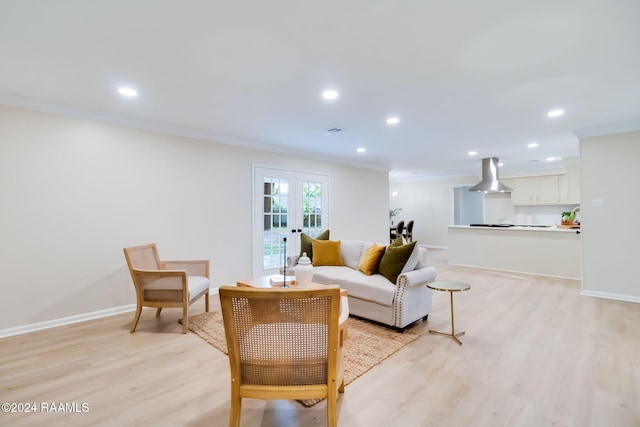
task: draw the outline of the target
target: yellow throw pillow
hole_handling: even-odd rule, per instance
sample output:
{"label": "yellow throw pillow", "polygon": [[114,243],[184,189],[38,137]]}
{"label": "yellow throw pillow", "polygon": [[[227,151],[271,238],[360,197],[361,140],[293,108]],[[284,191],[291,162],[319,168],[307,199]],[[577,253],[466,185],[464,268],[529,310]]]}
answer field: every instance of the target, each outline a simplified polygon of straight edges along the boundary
{"label": "yellow throw pillow", "polygon": [[340,247],[341,241],[321,240],[313,240],[312,245],[313,257],[312,262],[313,266],[342,266],[343,264],[340,253]]}
{"label": "yellow throw pillow", "polygon": [[377,272],[380,261],[385,252],[386,246],[378,246],[375,242],[366,252],[357,269],[367,275],[371,275]]}
{"label": "yellow throw pillow", "polygon": [[[301,242],[300,243],[301,250],[299,256],[301,257],[303,253],[307,252],[307,256],[311,259],[313,259],[312,246],[312,242],[314,238],[304,233],[301,233],[300,238]],[[323,232],[315,237],[316,240],[329,240],[330,236],[330,230],[328,229]]]}

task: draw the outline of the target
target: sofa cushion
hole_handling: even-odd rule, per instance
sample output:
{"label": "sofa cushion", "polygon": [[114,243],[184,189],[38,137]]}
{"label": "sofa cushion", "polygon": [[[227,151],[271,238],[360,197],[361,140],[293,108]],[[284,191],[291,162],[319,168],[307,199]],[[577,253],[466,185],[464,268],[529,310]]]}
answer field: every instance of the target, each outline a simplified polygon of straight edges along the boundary
{"label": "sofa cushion", "polygon": [[344,265],[349,267],[353,269],[357,269],[360,262],[364,245],[363,241],[342,240],[340,249],[342,260]]}
{"label": "sofa cushion", "polygon": [[341,241],[321,240],[313,240],[312,245],[314,255],[312,259],[313,266],[342,266],[343,264],[340,252]]}
{"label": "sofa cushion", "polygon": [[[391,283],[395,284],[398,276],[402,272],[411,256],[417,243],[416,241],[407,244],[399,246],[391,243],[387,248],[380,262],[378,270],[380,274],[387,278]],[[416,253],[415,261],[412,268],[417,264],[417,255]]]}
{"label": "sofa cushion", "polygon": [[379,263],[381,259],[384,254],[386,247],[384,246],[378,246],[375,242],[372,246],[367,249],[358,266],[358,270],[362,272],[367,275],[371,275],[377,272]]}
{"label": "sofa cushion", "polygon": [[357,270],[353,270],[342,266],[342,270],[333,275],[330,285],[338,285],[343,289],[347,290],[349,297],[373,302],[385,306],[392,306],[396,290],[395,284],[390,283],[386,278],[379,274],[375,274],[368,276]]}
{"label": "sofa cushion", "polygon": [[330,230],[327,229],[323,232],[314,238],[304,233],[301,233],[300,238],[300,244],[301,250],[299,256],[301,257],[304,252],[306,252],[308,257],[313,260],[312,253],[312,244],[313,240],[329,240]]}
{"label": "sofa cushion", "polygon": [[335,278],[347,271],[351,269],[345,266],[320,266],[318,267],[314,267],[313,274],[313,282],[326,285],[330,285]]}

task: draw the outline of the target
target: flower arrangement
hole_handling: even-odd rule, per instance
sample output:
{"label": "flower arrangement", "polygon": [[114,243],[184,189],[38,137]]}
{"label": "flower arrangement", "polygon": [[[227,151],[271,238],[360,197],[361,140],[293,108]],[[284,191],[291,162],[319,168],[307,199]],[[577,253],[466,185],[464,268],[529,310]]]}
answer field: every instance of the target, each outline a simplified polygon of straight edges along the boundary
{"label": "flower arrangement", "polygon": [[389,219],[391,220],[396,216],[402,211],[402,208],[398,208],[394,209],[390,209],[389,212]]}

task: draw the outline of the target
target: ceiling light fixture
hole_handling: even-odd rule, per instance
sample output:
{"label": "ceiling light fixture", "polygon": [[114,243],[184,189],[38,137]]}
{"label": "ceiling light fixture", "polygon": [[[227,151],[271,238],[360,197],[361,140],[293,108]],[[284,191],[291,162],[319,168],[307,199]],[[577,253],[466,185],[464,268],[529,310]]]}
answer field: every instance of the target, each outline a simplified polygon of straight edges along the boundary
{"label": "ceiling light fixture", "polygon": [[555,118],[564,115],[564,110],[560,109],[556,109],[558,110],[553,110],[548,112],[547,116],[551,118]]}
{"label": "ceiling light fixture", "polygon": [[121,95],[129,97],[134,97],[138,95],[138,93],[135,89],[128,87],[122,87],[118,89],[118,91]]}
{"label": "ceiling light fixture", "polygon": [[399,123],[399,118],[397,117],[390,117],[385,121],[390,125],[394,125]]}
{"label": "ceiling light fixture", "polygon": [[470,156],[474,156],[478,154],[477,151],[469,151],[468,154]]}
{"label": "ceiling light fixture", "polygon": [[366,148],[362,147],[358,147],[360,148],[357,148],[357,152],[359,153],[363,153],[366,152]]}
{"label": "ceiling light fixture", "polygon": [[546,160],[548,162],[552,162],[561,160],[561,158],[560,157],[556,157],[550,156],[552,157],[547,157]]}
{"label": "ceiling light fixture", "polygon": [[528,146],[530,148],[535,148],[539,146],[540,145],[536,142],[532,142],[534,143],[529,143]]}
{"label": "ceiling light fixture", "polygon": [[327,100],[333,100],[337,99],[339,95],[337,91],[333,90],[327,90],[322,93],[322,97]]}

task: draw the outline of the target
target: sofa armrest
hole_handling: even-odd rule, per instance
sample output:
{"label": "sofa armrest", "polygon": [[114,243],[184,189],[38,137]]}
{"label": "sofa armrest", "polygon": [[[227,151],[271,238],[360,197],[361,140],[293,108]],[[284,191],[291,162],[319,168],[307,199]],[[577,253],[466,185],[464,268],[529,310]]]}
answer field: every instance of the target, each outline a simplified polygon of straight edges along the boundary
{"label": "sofa armrest", "polygon": [[431,311],[432,301],[432,290],[426,287],[427,283],[432,282],[437,277],[437,270],[433,267],[425,267],[399,274],[396,284],[396,292],[393,304],[393,326],[399,328],[403,328],[409,324],[421,318],[425,319]]}
{"label": "sofa armrest", "polygon": [[297,265],[299,257],[299,255],[291,255],[287,257],[287,268],[291,267],[295,267]]}
{"label": "sofa armrest", "polygon": [[400,274],[397,279],[396,285],[405,287],[424,286],[428,283],[434,281],[437,275],[437,270],[433,267],[425,267],[404,273]]}

